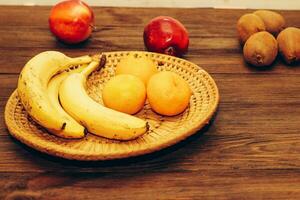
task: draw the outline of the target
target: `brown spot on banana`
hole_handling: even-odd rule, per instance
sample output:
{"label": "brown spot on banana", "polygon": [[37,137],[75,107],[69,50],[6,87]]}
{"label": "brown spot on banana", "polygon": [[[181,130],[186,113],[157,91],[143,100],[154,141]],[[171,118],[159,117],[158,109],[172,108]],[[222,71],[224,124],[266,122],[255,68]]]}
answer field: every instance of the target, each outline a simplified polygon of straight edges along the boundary
{"label": "brown spot on banana", "polygon": [[146,122],[146,133],[150,128],[150,126],[148,122]]}
{"label": "brown spot on banana", "polygon": [[64,130],[66,126],[66,122],[64,122],[61,128],[61,130]]}
{"label": "brown spot on banana", "polygon": [[85,137],[88,133],[88,129],[86,128],[84,128],[84,131]]}

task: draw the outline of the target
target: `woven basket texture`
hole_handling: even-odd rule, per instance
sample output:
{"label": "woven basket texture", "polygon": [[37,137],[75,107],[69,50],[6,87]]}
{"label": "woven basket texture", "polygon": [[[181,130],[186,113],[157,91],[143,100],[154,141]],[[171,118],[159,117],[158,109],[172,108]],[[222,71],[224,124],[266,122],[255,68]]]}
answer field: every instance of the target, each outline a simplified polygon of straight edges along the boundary
{"label": "woven basket texture", "polygon": [[52,155],[68,159],[81,160],[107,160],[125,158],[150,153],[165,148],[182,140],[195,133],[208,123],[216,110],[219,100],[219,94],[218,89],[213,79],[208,73],[198,66],[186,60],[161,54],[138,51],[128,51],[124,52],[105,52],[107,59],[105,67],[98,71],[92,73],[88,79],[87,85],[88,94],[96,101],[103,104],[101,94],[104,84],[114,76],[116,64],[123,58],[131,54],[138,56],[144,55],[150,58],[157,64],[159,71],[171,71],[175,72],[187,81],[191,88],[193,93],[191,97],[189,107],[181,114],[171,117],[167,117],[159,115],[152,111],[150,106],[147,101],[144,107],[136,116],[146,120],[149,124],[149,131],[135,140],[127,141],[120,141],[103,138],[89,133],[82,139],[66,139],[60,138],[51,134],[32,120],[23,107],[15,90],[7,102],[5,110],[5,121],[11,135],[23,143],[39,151]]}

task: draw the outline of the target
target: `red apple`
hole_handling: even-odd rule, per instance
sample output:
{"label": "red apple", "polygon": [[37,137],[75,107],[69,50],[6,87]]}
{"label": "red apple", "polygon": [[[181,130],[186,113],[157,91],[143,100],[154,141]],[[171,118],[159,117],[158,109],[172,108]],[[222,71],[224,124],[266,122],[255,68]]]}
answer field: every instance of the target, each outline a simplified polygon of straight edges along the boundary
{"label": "red apple", "polygon": [[52,33],[60,40],[66,43],[72,44],[81,42],[87,39],[91,34],[93,27],[94,20],[94,16],[93,12],[89,6],[83,2],[79,0],[67,0],[59,3],[54,6],[51,11],[49,19],[49,26]]}
{"label": "red apple", "polygon": [[153,19],[145,26],[144,31],[144,43],[146,47],[149,51],[155,52],[162,53],[175,56],[181,56],[187,52],[189,43],[189,38],[188,33],[185,27],[177,20],[173,18],[166,16],[160,16]]}

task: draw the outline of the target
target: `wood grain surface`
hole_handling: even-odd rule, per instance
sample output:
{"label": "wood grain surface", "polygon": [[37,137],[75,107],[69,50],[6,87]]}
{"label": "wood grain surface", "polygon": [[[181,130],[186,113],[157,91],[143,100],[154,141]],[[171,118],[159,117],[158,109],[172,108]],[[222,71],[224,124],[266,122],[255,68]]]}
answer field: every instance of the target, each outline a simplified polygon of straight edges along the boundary
{"label": "wood grain surface", "polygon": [[[236,37],[235,25],[238,17],[252,10],[185,9],[147,8],[94,8],[97,30],[87,42],[74,46],[68,46],[59,42],[50,34],[47,23],[50,7],[15,7],[1,6],[0,11],[0,84],[0,160],[0,199],[53,199],[72,200],[117,199],[300,199],[300,66],[286,66],[279,57],[270,69],[260,70],[247,65],[242,58],[242,52]],[[201,130],[197,134],[174,146],[156,153],[135,158],[105,162],[81,162],[64,160],[42,154],[29,148],[10,137],[4,123],[3,115],[5,103],[16,86],[19,73],[26,61],[39,52],[46,50],[59,50],[70,56],[96,53],[100,51],[144,50],[142,35],[144,25],[152,18],[162,14],[177,18],[185,25],[190,34],[190,43],[189,52],[184,58],[197,64],[210,73],[215,80],[220,90],[221,100],[218,111],[210,125]],[[300,11],[279,11],[286,19],[288,26],[300,27]]]}

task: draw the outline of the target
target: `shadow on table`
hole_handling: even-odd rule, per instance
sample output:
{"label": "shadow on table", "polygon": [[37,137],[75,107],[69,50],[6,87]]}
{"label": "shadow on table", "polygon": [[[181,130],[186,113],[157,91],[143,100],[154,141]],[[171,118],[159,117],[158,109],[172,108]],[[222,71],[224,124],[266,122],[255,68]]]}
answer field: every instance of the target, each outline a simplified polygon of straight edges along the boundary
{"label": "shadow on table", "polygon": [[[176,151],[181,148],[194,141],[200,142],[201,146],[205,141],[205,137],[202,136],[209,130],[215,119],[217,111],[213,116],[208,125],[206,125],[196,133],[184,140],[176,144],[156,152],[139,156],[127,158],[113,160],[101,161],[84,161],[70,160],[62,158],[49,155],[38,151],[27,146],[15,139],[15,138],[11,137],[14,142],[19,145],[37,159],[43,158],[47,161],[54,162],[61,165],[65,166],[85,168],[97,167],[101,167],[128,166],[132,164],[139,163],[146,161],[150,161],[156,159],[162,159],[162,157],[166,155]],[[45,161],[39,161],[35,164],[47,166],[41,162]],[[171,161],[176,162],[177,156],[174,160]],[[193,153],[189,152],[189,156]]]}
{"label": "shadow on table", "polygon": [[278,60],[279,62],[278,56],[273,63],[271,65],[267,66],[255,66],[251,64],[247,63],[244,59],[244,64],[247,68],[253,72],[260,71],[270,71],[274,69],[274,67],[278,65]]}
{"label": "shadow on table", "polygon": [[276,59],[274,61],[271,65],[267,66],[262,66],[258,67],[248,63],[247,63],[244,58],[244,64],[249,70],[253,72],[266,71],[271,71],[275,69],[273,68],[280,66],[284,66],[284,67],[292,69],[293,68],[300,67],[300,62],[295,62],[291,64],[287,64],[284,60],[284,59],[281,55],[277,55]]}
{"label": "shadow on table", "polygon": [[79,49],[86,48],[89,44],[90,46],[91,40],[90,38],[79,43],[75,44],[69,44],[62,41],[56,38],[56,46],[58,47],[70,49]]}

